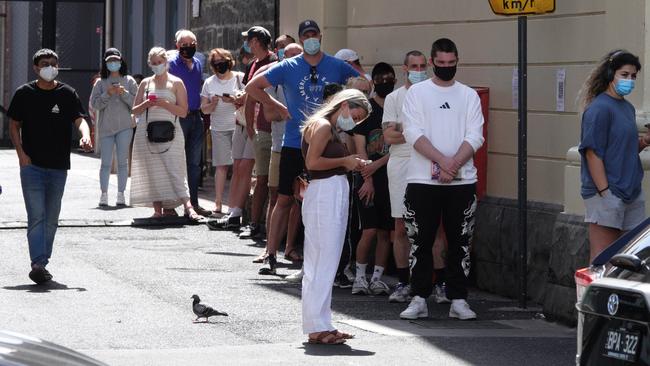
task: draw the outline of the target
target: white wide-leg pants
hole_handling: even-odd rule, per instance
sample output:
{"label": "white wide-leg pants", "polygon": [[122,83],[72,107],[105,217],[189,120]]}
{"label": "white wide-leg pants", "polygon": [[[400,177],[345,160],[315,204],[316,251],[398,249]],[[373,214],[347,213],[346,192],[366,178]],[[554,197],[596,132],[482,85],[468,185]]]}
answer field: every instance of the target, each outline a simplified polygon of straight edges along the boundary
{"label": "white wide-leg pants", "polygon": [[338,175],[329,178],[312,180],[306,190],[302,205],[302,213],[305,229],[302,292],[302,306],[303,334],[334,330],[331,320],[331,306],[332,288],[344,242],[348,216],[349,198],[349,184],[345,175]]}

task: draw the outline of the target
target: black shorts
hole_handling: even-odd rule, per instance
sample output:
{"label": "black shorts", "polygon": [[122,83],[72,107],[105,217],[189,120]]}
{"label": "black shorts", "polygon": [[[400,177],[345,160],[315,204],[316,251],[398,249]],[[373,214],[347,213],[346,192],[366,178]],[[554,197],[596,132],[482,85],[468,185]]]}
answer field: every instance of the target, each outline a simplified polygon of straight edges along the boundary
{"label": "black shorts", "polygon": [[304,169],[304,161],[301,149],[286,147],[282,147],[280,156],[278,193],[284,195],[293,196],[293,185],[296,177],[302,173]]}
{"label": "black shorts", "polygon": [[[361,186],[358,181],[355,185],[355,196],[359,213],[361,225],[361,229],[377,229],[389,231],[394,230],[394,220],[391,215],[390,197],[388,187],[388,182],[386,165],[376,171],[373,175],[373,185],[375,192],[373,201],[369,206],[360,200],[357,191]],[[363,180],[359,175],[358,179]]]}

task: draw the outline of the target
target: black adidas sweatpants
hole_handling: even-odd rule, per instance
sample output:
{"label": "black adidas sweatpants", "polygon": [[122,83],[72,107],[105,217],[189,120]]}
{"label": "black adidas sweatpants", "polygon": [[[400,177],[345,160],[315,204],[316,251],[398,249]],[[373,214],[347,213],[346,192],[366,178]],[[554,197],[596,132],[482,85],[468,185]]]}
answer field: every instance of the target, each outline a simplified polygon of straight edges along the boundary
{"label": "black adidas sweatpants", "polygon": [[432,281],[433,265],[432,247],[441,218],[445,229],[448,245],[446,273],[447,297],[451,299],[467,299],[467,285],[470,268],[470,250],[475,221],[475,215],[477,202],[475,184],[457,185],[433,185],[409,183],[406,190],[405,199],[406,210],[404,216],[407,233],[411,246],[410,264],[412,273],[411,278],[411,294],[426,298],[431,295],[433,287]]}

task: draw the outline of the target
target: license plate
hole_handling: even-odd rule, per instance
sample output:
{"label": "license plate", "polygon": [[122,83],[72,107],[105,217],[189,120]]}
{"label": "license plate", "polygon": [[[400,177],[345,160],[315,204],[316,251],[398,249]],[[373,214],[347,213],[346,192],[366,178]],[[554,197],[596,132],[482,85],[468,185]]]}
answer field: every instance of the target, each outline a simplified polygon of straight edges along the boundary
{"label": "license plate", "polygon": [[607,357],[613,358],[629,362],[635,362],[637,357],[637,352],[640,341],[641,341],[639,333],[629,332],[623,329],[609,329],[607,332],[604,344],[604,348],[603,355]]}

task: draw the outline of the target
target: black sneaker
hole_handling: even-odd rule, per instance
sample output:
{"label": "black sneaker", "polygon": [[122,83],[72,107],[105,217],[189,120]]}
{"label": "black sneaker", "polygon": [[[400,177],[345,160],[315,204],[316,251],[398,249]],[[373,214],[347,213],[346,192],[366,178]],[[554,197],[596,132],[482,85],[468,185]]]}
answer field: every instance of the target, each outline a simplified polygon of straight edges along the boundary
{"label": "black sneaker", "polygon": [[261,229],[259,225],[254,223],[252,223],[247,226],[243,228],[239,236],[240,239],[245,239],[258,237],[261,233]]}
{"label": "black sneaker", "polygon": [[30,272],[28,276],[31,280],[37,284],[41,284],[52,280],[52,275],[44,267],[40,266],[35,266]]}
{"label": "black sneaker", "polygon": [[210,230],[233,230],[231,231],[238,230],[241,226],[241,216],[232,217],[228,215],[218,219],[206,222],[206,224]]}
{"label": "black sneaker", "polygon": [[334,287],[338,287],[342,289],[352,288],[352,283],[347,277],[344,273],[341,273],[336,276],[334,283]]}
{"label": "black sneaker", "polygon": [[264,275],[276,275],[277,264],[277,260],[275,256],[270,254],[267,258],[268,263],[270,267],[265,267],[260,269],[257,274]]}

